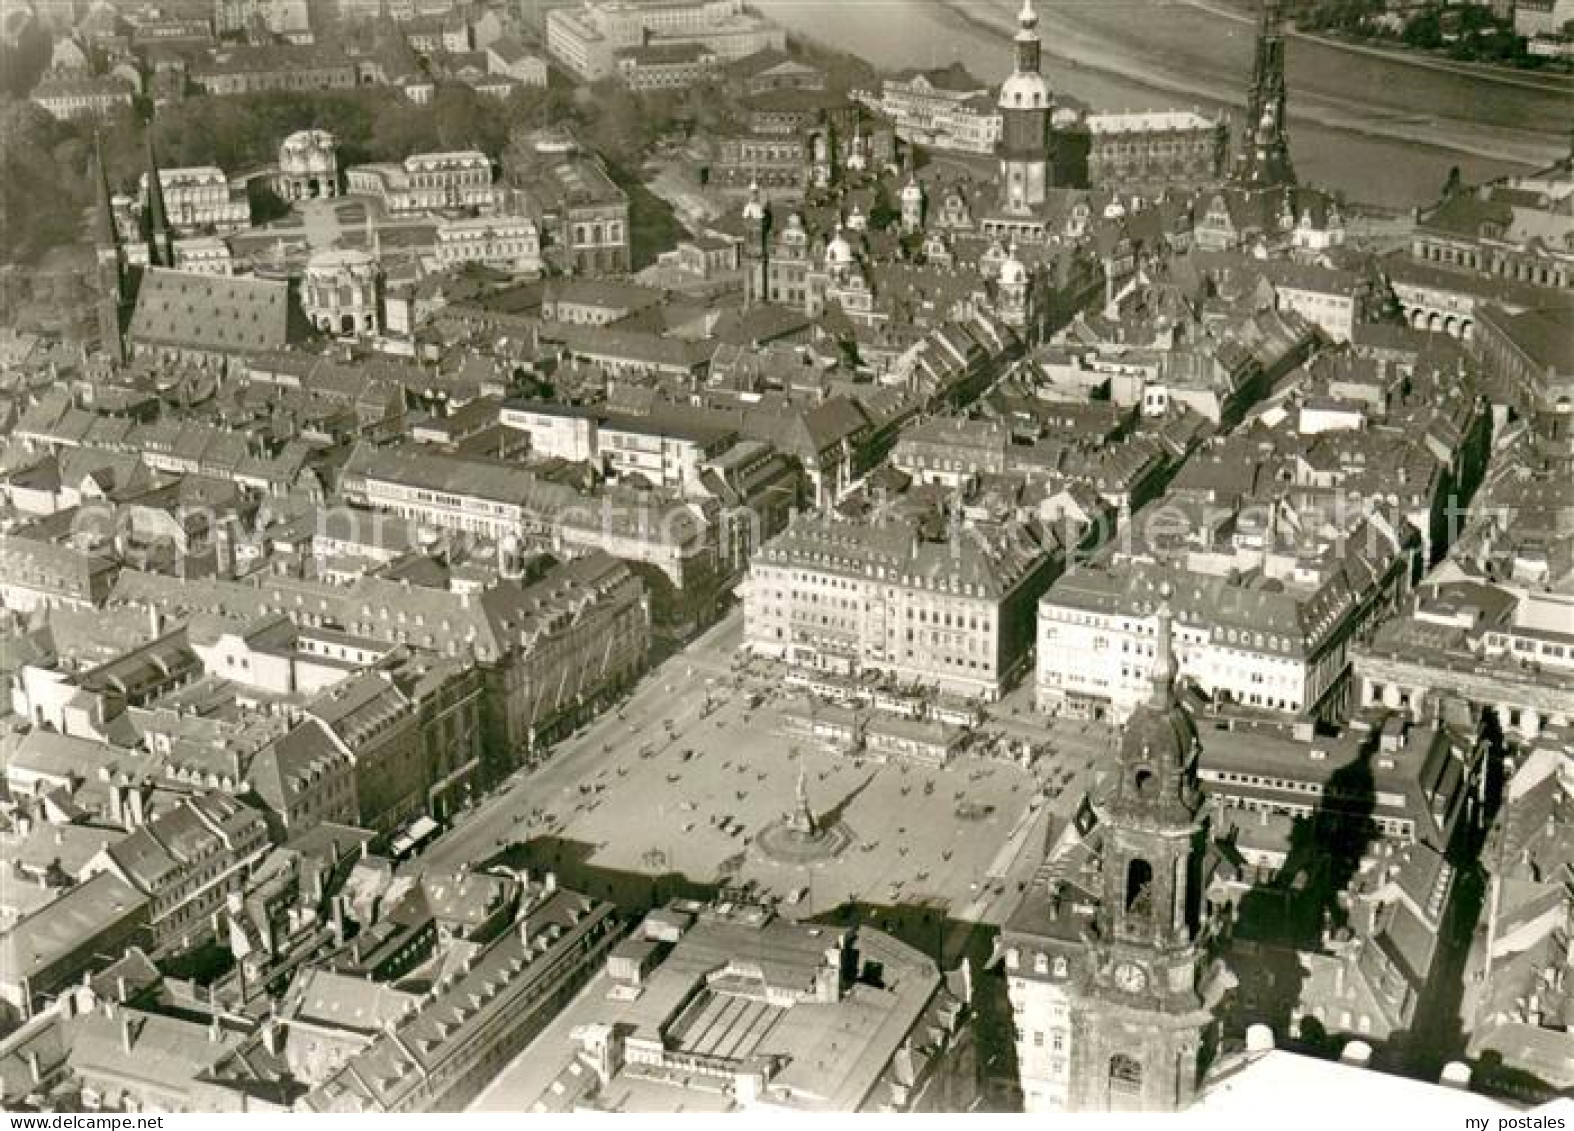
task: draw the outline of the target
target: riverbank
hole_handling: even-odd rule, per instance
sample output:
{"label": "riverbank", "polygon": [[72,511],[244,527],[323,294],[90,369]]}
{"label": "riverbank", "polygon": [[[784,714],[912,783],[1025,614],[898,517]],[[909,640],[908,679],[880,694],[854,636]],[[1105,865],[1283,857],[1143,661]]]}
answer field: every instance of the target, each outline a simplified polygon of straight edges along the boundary
{"label": "riverbank", "polygon": [[[1566,153],[1566,139],[1556,127],[1568,118],[1568,100],[1553,92],[1489,86],[1466,75],[1389,62],[1325,45],[1297,42],[1288,53],[1292,149],[1302,179],[1344,192],[1351,201],[1402,210],[1433,200],[1455,165],[1467,180],[1480,181],[1544,165]],[[1101,111],[1143,110],[1183,106],[1239,116],[1250,71],[1254,32],[1249,22],[1227,19],[1179,0],[1037,0],[1047,73],[1057,93]],[[755,5],[799,37],[858,55],[882,69],[930,68],[959,62],[987,83],[998,83],[1012,68],[1011,39],[1020,0],[753,0]]]}
{"label": "riverbank", "polygon": [[[1550,128],[1574,111],[1574,90],[1520,82],[1358,45],[1296,33],[1294,39],[1317,52],[1313,59],[1295,59],[1295,47],[1287,51],[1290,83],[1290,124],[1310,123],[1339,132],[1430,147],[1527,168],[1547,165],[1565,152],[1566,136]],[[1239,111],[1244,105],[1256,25],[1249,17],[1205,0],[1144,0],[1095,6],[1070,0],[1039,0],[1044,55],[1080,69],[1104,73],[1167,94]],[[1468,113],[1455,117],[1453,99],[1432,102],[1393,96],[1405,86],[1379,74],[1345,75],[1346,70],[1380,71],[1415,67],[1426,90],[1441,80],[1458,85],[1508,87],[1508,96],[1558,100],[1563,105],[1538,107],[1549,115],[1560,109],[1563,116],[1540,119],[1547,129],[1524,125],[1521,115],[1484,114],[1491,100],[1478,91],[1468,100]],[[1015,32],[1017,5],[1014,0],[939,0],[953,19],[989,34],[1008,37]]]}
{"label": "riverbank", "polygon": [[[1285,38],[1314,43],[1407,66],[1414,66],[1530,90],[1546,91],[1574,97],[1574,75],[1539,72],[1490,64],[1441,58],[1416,49],[1382,46],[1328,35],[1290,29]],[[1224,18],[1251,25],[1256,21],[1250,14],[1208,0],[1177,0],[1177,1]]]}

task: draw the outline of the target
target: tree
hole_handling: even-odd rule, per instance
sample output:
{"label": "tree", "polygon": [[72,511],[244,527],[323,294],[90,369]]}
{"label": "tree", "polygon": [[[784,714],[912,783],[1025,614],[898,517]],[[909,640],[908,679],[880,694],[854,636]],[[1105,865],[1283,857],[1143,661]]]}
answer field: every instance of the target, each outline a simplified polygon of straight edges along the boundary
{"label": "tree", "polygon": [[1449,171],[1442,192],[1442,197],[1446,200],[1458,193],[1462,185],[1462,179],[1461,168],[1457,165],[1453,165]]}
{"label": "tree", "polygon": [[647,113],[641,99],[620,83],[610,80],[603,80],[592,87],[593,100],[586,132],[589,144],[612,160],[622,164],[637,165],[645,150],[658,133],[660,126],[656,119]]}
{"label": "tree", "polygon": [[0,91],[19,98],[25,97],[39,81],[49,66],[53,49],[49,32],[37,18],[29,14],[24,25],[12,42],[0,42]]}
{"label": "tree", "polygon": [[507,123],[496,112],[496,106],[489,98],[478,93],[470,86],[460,83],[449,83],[438,86],[433,103],[434,133],[439,149],[479,148],[493,157],[499,154],[507,142]]}
{"label": "tree", "polygon": [[529,130],[540,129],[559,124],[577,124],[579,117],[578,108],[570,91],[554,84],[543,87],[518,86],[508,97],[501,119],[502,125],[512,123],[515,127]]}
{"label": "tree", "polygon": [[1409,46],[1421,49],[1435,49],[1442,44],[1441,22],[1437,13],[1430,8],[1418,14],[1406,24],[1401,39]]}
{"label": "tree", "polygon": [[875,231],[883,231],[901,218],[900,210],[893,201],[887,179],[883,178],[877,182],[874,198],[870,206],[869,224]]}
{"label": "tree", "polygon": [[[26,102],[7,102],[0,106],[0,185],[0,231],[5,231],[5,257],[9,262],[34,263],[53,247],[75,243],[80,237],[80,210],[88,199],[81,186],[89,183],[56,166],[56,151],[73,135],[70,126],[57,122],[37,105]],[[70,151],[62,151],[62,156],[71,157]]]}

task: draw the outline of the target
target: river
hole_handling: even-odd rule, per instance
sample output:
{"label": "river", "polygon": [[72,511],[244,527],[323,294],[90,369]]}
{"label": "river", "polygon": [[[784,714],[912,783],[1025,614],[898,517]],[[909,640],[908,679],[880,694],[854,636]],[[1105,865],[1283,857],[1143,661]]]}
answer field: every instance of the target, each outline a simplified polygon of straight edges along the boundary
{"label": "river", "polygon": [[[1559,77],[1461,67],[1294,36],[1286,45],[1292,154],[1302,180],[1345,192],[1352,201],[1405,209],[1434,199],[1453,165],[1472,181],[1544,165],[1568,151],[1570,122],[1574,122],[1574,82]],[[1221,0],[1037,0],[1047,75],[1055,89],[1100,111],[1187,107],[1240,113],[1250,75],[1253,25]],[[753,5],[795,33],[888,68],[931,67],[959,61],[981,78],[996,83],[1011,69],[1010,32],[1020,0],[752,0]]]}

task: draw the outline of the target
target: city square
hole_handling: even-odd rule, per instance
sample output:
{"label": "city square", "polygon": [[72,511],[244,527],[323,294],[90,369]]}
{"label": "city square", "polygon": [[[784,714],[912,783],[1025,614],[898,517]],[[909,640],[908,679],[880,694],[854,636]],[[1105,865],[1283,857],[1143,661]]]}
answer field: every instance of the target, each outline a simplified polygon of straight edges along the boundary
{"label": "city square", "polygon": [[[1030,875],[1048,832],[1060,833],[1082,796],[1109,732],[1085,723],[1027,725],[1003,707],[999,733],[1031,732],[1050,750],[1033,770],[1012,760],[968,754],[939,769],[826,751],[780,734],[780,708],[796,697],[779,682],[783,669],[760,660],[749,666],[735,660],[740,624],[736,613],[649,674],[626,702],[569,738],[543,764],[457,820],[455,830],[407,865],[415,870],[451,867],[462,859],[478,865],[499,855],[546,868],[567,861],[600,871],[655,876],[677,874],[699,885],[753,885],[792,916],[814,916],[849,904],[920,907],[961,920],[991,922],[1008,911],[1018,883]],[[799,864],[773,859],[753,843],[763,829],[793,812],[800,765],[815,819],[839,821],[850,831],[852,843],[828,860]],[[952,830],[944,839],[932,835],[938,827]]]}
{"label": "city square", "polygon": [[0,1109],[32,1124],[158,1126],[166,1113],[604,1120],[614,1114],[814,1118],[915,1113],[1198,1117],[1231,1129],[1274,1119],[1566,1127],[1574,1067],[1574,0],[213,0],[7,0],[0,33]]}

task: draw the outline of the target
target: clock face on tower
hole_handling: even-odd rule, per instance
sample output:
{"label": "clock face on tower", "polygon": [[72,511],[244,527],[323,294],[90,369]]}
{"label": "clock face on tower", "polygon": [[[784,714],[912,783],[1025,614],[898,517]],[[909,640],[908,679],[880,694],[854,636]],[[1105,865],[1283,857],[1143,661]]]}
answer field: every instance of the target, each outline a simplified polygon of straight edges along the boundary
{"label": "clock face on tower", "polygon": [[1123,962],[1116,966],[1114,972],[1114,981],[1116,986],[1124,992],[1134,994],[1141,993],[1147,985],[1147,974],[1141,966],[1130,962]]}

